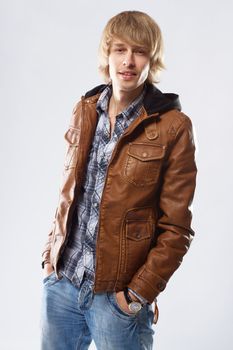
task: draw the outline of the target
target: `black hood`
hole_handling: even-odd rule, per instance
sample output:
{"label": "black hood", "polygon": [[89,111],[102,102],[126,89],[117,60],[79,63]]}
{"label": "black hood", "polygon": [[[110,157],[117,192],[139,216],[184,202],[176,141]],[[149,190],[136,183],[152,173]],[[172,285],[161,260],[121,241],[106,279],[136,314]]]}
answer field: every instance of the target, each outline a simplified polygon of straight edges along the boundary
{"label": "black hood", "polygon": [[[146,86],[146,92],[143,103],[145,109],[148,115],[150,115],[156,113],[162,114],[170,110],[174,109],[181,110],[181,106],[178,95],[173,93],[163,93],[157,88],[153,84],[147,83]],[[105,84],[101,84],[89,91],[85,94],[85,98],[88,98],[102,92],[105,88],[107,85]]]}

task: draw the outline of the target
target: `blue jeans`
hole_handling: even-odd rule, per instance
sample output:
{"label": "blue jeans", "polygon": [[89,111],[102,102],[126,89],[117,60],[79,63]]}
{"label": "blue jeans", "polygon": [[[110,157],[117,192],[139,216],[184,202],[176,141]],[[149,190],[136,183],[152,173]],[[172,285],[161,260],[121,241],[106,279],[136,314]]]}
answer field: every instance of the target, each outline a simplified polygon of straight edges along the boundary
{"label": "blue jeans", "polygon": [[153,315],[152,305],[146,305],[136,314],[129,314],[123,311],[118,305],[115,292],[93,293],[88,281],[84,280],[79,288],[76,288],[65,276],[58,280],[54,272],[43,280],[44,286],[42,308],[42,350],[83,350],[88,348],[93,338],[93,340],[98,350],[146,350],[152,349],[154,329],[152,329]]}

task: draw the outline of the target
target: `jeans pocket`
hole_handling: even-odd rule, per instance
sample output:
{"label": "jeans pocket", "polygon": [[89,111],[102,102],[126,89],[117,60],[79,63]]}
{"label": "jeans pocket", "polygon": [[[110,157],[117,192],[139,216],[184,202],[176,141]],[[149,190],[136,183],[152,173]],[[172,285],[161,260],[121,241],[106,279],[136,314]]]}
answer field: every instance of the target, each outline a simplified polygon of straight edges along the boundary
{"label": "jeans pocket", "polygon": [[54,271],[52,273],[47,276],[43,279],[43,285],[46,286],[50,286],[54,284],[58,281],[59,281],[59,280],[56,275]]}
{"label": "jeans pocket", "polygon": [[121,308],[118,303],[116,297],[116,292],[107,292],[107,297],[110,308],[113,313],[117,316],[123,319],[135,319],[137,314],[132,313],[128,313],[122,309]]}
{"label": "jeans pocket", "polygon": [[48,279],[49,281],[50,277],[52,277],[52,276],[55,272],[54,271],[48,275],[47,276],[43,278],[43,283],[45,283]]}

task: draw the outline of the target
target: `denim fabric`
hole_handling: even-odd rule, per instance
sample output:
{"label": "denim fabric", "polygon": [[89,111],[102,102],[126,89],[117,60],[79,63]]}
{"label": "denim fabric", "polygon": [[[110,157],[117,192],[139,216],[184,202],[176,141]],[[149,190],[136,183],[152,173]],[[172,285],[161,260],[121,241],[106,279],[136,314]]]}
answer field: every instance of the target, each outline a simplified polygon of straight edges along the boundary
{"label": "denim fabric", "polygon": [[54,273],[44,279],[44,284],[42,310],[41,320],[42,324],[42,329],[41,350],[81,350],[88,349],[92,338],[98,350],[148,350],[153,348],[153,337],[154,331],[152,327],[153,317],[152,305],[147,304],[135,315],[129,314],[123,311],[118,305],[115,292],[107,292],[94,294],[89,281],[84,276],[84,278],[79,288],[74,286],[65,276],[59,281]]}

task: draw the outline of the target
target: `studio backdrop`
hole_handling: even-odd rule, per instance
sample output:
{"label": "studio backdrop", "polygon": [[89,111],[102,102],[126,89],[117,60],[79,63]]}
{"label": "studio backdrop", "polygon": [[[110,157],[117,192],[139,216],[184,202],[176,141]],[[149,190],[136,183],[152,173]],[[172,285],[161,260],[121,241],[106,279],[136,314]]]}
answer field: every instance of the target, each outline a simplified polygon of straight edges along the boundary
{"label": "studio backdrop", "polygon": [[[232,324],[233,304],[232,300],[233,278],[232,186],[233,179],[232,162],[232,128],[233,124],[232,109],[232,14],[233,6],[230,0],[217,1],[153,0],[98,1],[70,0],[0,0],[0,56],[1,136],[0,141],[1,163],[0,182],[1,220],[0,251],[1,275],[0,302],[0,350],[37,350],[40,346],[40,314],[42,287],[41,252],[51,226],[57,204],[66,144],[64,138],[74,105],[85,92],[103,82],[98,73],[97,51],[102,30],[110,17],[124,10],[138,10],[146,12],[156,20],[160,26],[164,36],[166,69],[161,75],[158,88],[164,92],[171,92],[179,94],[183,110],[192,120],[196,136],[198,173],[196,194],[193,204],[193,228],[196,233],[191,246],[180,267],[172,277],[165,290],[158,298],[160,313],[158,324],[154,328],[154,350],[187,350],[218,349],[231,350],[233,341]],[[93,343],[90,349],[96,349]]]}

